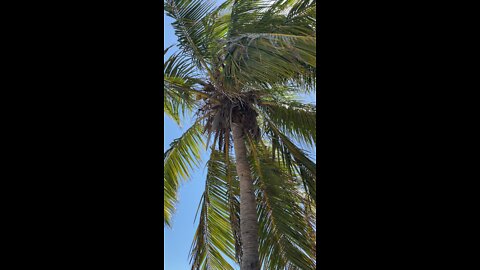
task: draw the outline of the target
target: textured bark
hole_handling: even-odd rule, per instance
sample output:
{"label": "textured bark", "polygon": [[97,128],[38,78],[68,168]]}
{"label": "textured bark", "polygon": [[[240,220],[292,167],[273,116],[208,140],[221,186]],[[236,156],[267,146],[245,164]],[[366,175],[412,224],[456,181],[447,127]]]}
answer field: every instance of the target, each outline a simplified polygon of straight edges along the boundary
{"label": "textured bark", "polygon": [[241,270],[260,270],[259,257],[258,230],[258,226],[256,208],[256,201],[254,191],[252,178],[249,163],[247,157],[247,150],[243,136],[244,136],[242,128],[239,124],[233,123],[233,135],[236,163],[236,167],[237,173],[240,179],[240,225],[242,248],[243,254],[241,262]]}

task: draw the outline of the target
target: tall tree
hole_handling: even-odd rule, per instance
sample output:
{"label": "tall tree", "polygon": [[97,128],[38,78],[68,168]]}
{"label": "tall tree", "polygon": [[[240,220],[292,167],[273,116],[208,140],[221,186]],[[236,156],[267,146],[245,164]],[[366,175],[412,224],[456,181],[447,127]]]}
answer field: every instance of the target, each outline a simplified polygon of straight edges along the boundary
{"label": "tall tree", "polygon": [[316,263],[315,215],[316,189],[316,165],[303,148],[316,149],[316,107],[296,100],[298,94],[315,92],[316,74],[316,1],[294,0],[262,1],[258,0],[226,1],[217,8],[214,2],[197,0],[164,0],[164,11],[172,18],[179,50],[164,63],[164,112],[179,124],[186,112],[194,112],[194,124],[179,138],[173,142],[164,156],[164,223],[169,226],[174,211],[179,183],[187,179],[199,163],[200,152],[206,146],[211,148],[205,190],[199,206],[199,222],[191,252],[192,269],[233,269],[226,257],[240,264],[242,270],[277,269],[315,269]]}

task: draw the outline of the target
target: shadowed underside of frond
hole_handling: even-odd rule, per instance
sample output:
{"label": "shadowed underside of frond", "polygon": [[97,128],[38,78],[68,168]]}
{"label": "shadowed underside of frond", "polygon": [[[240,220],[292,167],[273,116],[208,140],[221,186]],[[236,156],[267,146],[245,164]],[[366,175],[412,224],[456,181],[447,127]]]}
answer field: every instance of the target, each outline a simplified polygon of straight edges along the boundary
{"label": "shadowed underside of frond", "polygon": [[296,141],[304,144],[309,147],[314,147],[316,144],[316,107],[311,105],[303,104],[299,102],[291,101],[285,102],[271,102],[259,107],[260,109],[266,113],[272,123],[279,127],[280,131],[290,138],[294,138]]}

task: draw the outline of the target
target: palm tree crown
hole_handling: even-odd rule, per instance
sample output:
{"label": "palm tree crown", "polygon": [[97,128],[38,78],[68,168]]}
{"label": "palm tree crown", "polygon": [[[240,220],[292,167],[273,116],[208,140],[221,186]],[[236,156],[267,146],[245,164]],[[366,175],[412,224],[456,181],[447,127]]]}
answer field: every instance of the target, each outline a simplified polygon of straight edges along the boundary
{"label": "palm tree crown", "polygon": [[315,215],[316,211],[316,165],[302,148],[316,149],[316,106],[300,102],[296,97],[299,93],[315,93],[316,73],[316,1],[309,0],[247,1],[228,0],[216,8],[212,1],[190,0],[164,0],[164,11],[172,18],[179,50],[164,62],[164,112],[179,124],[186,113],[194,114],[194,124],[179,138],[172,143],[164,156],[164,223],[170,227],[180,181],[187,180],[200,161],[200,153],[206,146],[211,148],[205,189],[199,208],[199,223],[191,251],[192,269],[233,269],[226,257],[241,264],[242,269],[315,269],[316,231]]}

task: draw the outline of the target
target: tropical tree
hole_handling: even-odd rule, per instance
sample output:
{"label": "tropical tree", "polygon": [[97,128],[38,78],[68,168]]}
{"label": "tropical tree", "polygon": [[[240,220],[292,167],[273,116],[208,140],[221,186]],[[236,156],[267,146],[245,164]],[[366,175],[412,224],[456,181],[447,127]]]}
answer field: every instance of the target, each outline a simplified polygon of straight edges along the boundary
{"label": "tropical tree", "polygon": [[180,182],[187,180],[200,163],[201,150],[210,150],[205,188],[197,213],[199,223],[191,249],[192,269],[233,269],[227,258],[240,264],[242,270],[277,269],[315,269],[316,265],[316,206],[316,165],[306,150],[316,150],[316,105],[301,103],[297,95],[316,92],[316,0],[289,0],[267,1],[246,0],[240,1],[229,0],[217,7],[214,2],[198,0],[164,0],[164,10],[174,21],[173,25],[178,41],[178,50],[164,62],[164,112],[179,124],[185,115],[193,116],[193,125],[179,138],[172,143],[164,156],[164,223],[170,227]]}

